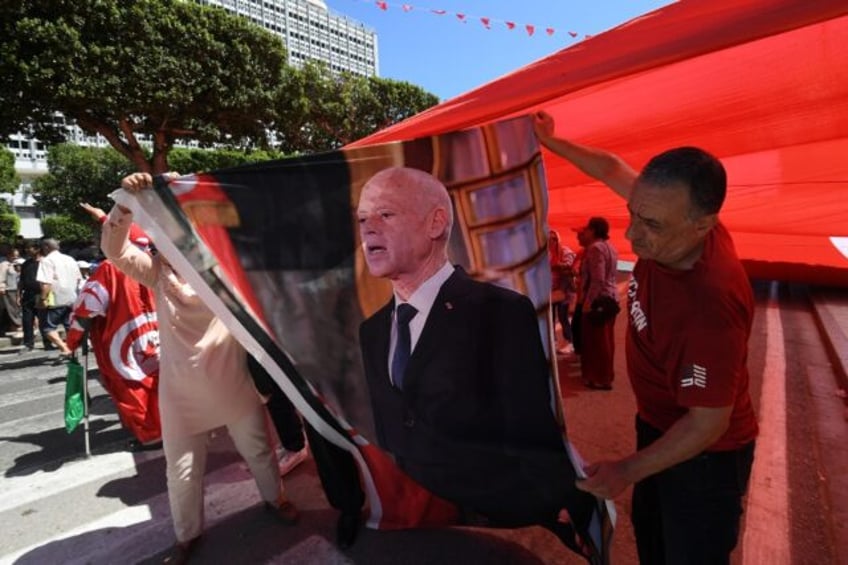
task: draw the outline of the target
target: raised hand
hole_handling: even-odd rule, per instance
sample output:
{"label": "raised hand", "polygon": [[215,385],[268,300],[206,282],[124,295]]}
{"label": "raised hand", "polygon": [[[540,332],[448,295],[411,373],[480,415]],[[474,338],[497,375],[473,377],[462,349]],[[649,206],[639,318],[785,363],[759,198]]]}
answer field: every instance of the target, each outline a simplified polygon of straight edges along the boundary
{"label": "raised hand", "polygon": [[148,173],[141,172],[139,173],[133,173],[125,177],[121,182],[121,187],[126,190],[133,193],[146,189],[152,188],[153,184],[153,177]]}
{"label": "raised hand", "polygon": [[99,220],[107,214],[101,209],[90,204],[86,202],[80,202],[79,205],[90,215],[96,220],[100,221]]}
{"label": "raised hand", "polygon": [[546,112],[540,111],[534,114],[534,129],[537,136],[541,139],[546,139],[554,136],[555,129],[555,122],[552,116]]}

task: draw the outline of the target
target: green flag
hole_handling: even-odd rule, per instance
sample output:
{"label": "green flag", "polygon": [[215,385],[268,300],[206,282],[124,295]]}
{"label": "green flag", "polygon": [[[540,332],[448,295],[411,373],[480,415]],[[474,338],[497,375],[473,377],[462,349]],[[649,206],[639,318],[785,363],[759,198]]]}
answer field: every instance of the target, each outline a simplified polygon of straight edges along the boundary
{"label": "green flag", "polygon": [[85,413],[83,396],[84,392],[83,373],[83,368],[77,360],[72,358],[68,363],[66,382],[64,415],[67,433],[71,433],[83,418]]}

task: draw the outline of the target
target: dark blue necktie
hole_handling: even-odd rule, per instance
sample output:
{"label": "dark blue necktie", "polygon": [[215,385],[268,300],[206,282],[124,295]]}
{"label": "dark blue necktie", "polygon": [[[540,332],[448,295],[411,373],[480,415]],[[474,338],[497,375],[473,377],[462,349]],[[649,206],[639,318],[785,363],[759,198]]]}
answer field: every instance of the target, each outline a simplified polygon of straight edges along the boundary
{"label": "dark blue necktie", "polygon": [[391,368],[392,378],[396,387],[402,390],[403,386],[404,373],[407,366],[411,351],[411,339],[409,323],[413,317],[417,314],[417,310],[409,304],[404,303],[397,306],[396,310],[397,340],[391,364]]}

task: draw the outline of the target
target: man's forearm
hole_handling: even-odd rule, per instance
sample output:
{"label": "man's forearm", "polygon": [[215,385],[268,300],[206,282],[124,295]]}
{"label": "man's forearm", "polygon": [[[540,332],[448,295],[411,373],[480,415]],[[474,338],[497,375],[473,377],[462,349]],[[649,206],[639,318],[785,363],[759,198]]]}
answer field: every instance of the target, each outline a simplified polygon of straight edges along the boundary
{"label": "man's forearm", "polygon": [[120,255],[129,244],[128,240],[128,236],[132,219],[132,211],[123,206],[116,204],[107,216],[102,228],[101,237],[101,250],[108,259],[113,260]]}
{"label": "man's forearm", "polygon": [[622,461],[626,470],[625,472],[631,482],[636,482],[695,456],[712,446],[727,430],[732,407],[723,407],[719,408],[693,408],[658,439],[649,446],[639,451]]}
{"label": "man's forearm", "polygon": [[562,138],[553,137],[539,138],[544,146],[570,162],[584,173],[606,184],[625,199],[629,198],[632,187],[639,174],[615,154],[599,149],[577,144]]}

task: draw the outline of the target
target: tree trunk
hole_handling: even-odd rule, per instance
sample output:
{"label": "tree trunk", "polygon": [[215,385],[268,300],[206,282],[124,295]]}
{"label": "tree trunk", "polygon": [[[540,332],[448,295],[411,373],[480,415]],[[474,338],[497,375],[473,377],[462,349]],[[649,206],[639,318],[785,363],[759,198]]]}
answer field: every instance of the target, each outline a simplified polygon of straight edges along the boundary
{"label": "tree trunk", "polygon": [[153,164],[151,174],[156,175],[169,172],[168,155],[170,149],[170,145],[167,134],[164,130],[157,130],[154,135]]}
{"label": "tree trunk", "polygon": [[124,119],[120,121],[120,129],[127,141],[122,140],[116,128],[106,121],[99,120],[89,115],[75,115],[72,116],[80,127],[88,134],[94,134],[98,133],[104,137],[112,147],[134,164],[140,172],[151,172],[151,165],[147,160],[143,150],[135,137],[132,127],[128,120]]}

